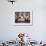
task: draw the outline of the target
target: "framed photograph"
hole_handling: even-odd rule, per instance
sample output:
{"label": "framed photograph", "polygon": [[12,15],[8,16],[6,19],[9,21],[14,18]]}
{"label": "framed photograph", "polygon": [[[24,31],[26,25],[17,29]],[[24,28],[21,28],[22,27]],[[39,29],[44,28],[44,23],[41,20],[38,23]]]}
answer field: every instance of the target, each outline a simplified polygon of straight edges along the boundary
{"label": "framed photograph", "polygon": [[15,25],[19,25],[19,26],[23,25],[21,26],[26,25],[24,26],[28,25],[26,26],[31,25],[32,25],[32,11],[27,11],[29,10],[25,11],[15,11]]}

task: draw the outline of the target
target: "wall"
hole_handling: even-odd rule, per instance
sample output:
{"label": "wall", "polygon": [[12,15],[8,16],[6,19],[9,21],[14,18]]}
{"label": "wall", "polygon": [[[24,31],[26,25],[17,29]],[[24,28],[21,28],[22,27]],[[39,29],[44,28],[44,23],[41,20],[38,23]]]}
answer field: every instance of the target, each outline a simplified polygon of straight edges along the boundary
{"label": "wall", "polygon": [[[36,41],[44,40],[42,41],[46,40],[46,35],[45,37],[46,33],[46,0],[17,0],[16,3],[13,4],[13,5],[9,2],[6,1],[8,0],[0,0],[0,40],[12,40],[10,39],[15,40],[15,38],[16,38],[18,33],[21,32],[25,32],[31,35],[31,38],[34,40],[38,40]],[[32,10],[33,12],[33,25],[31,26],[16,26],[12,23],[14,23],[14,12],[17,10],[21,10],[19,9],[26,10]]]}

